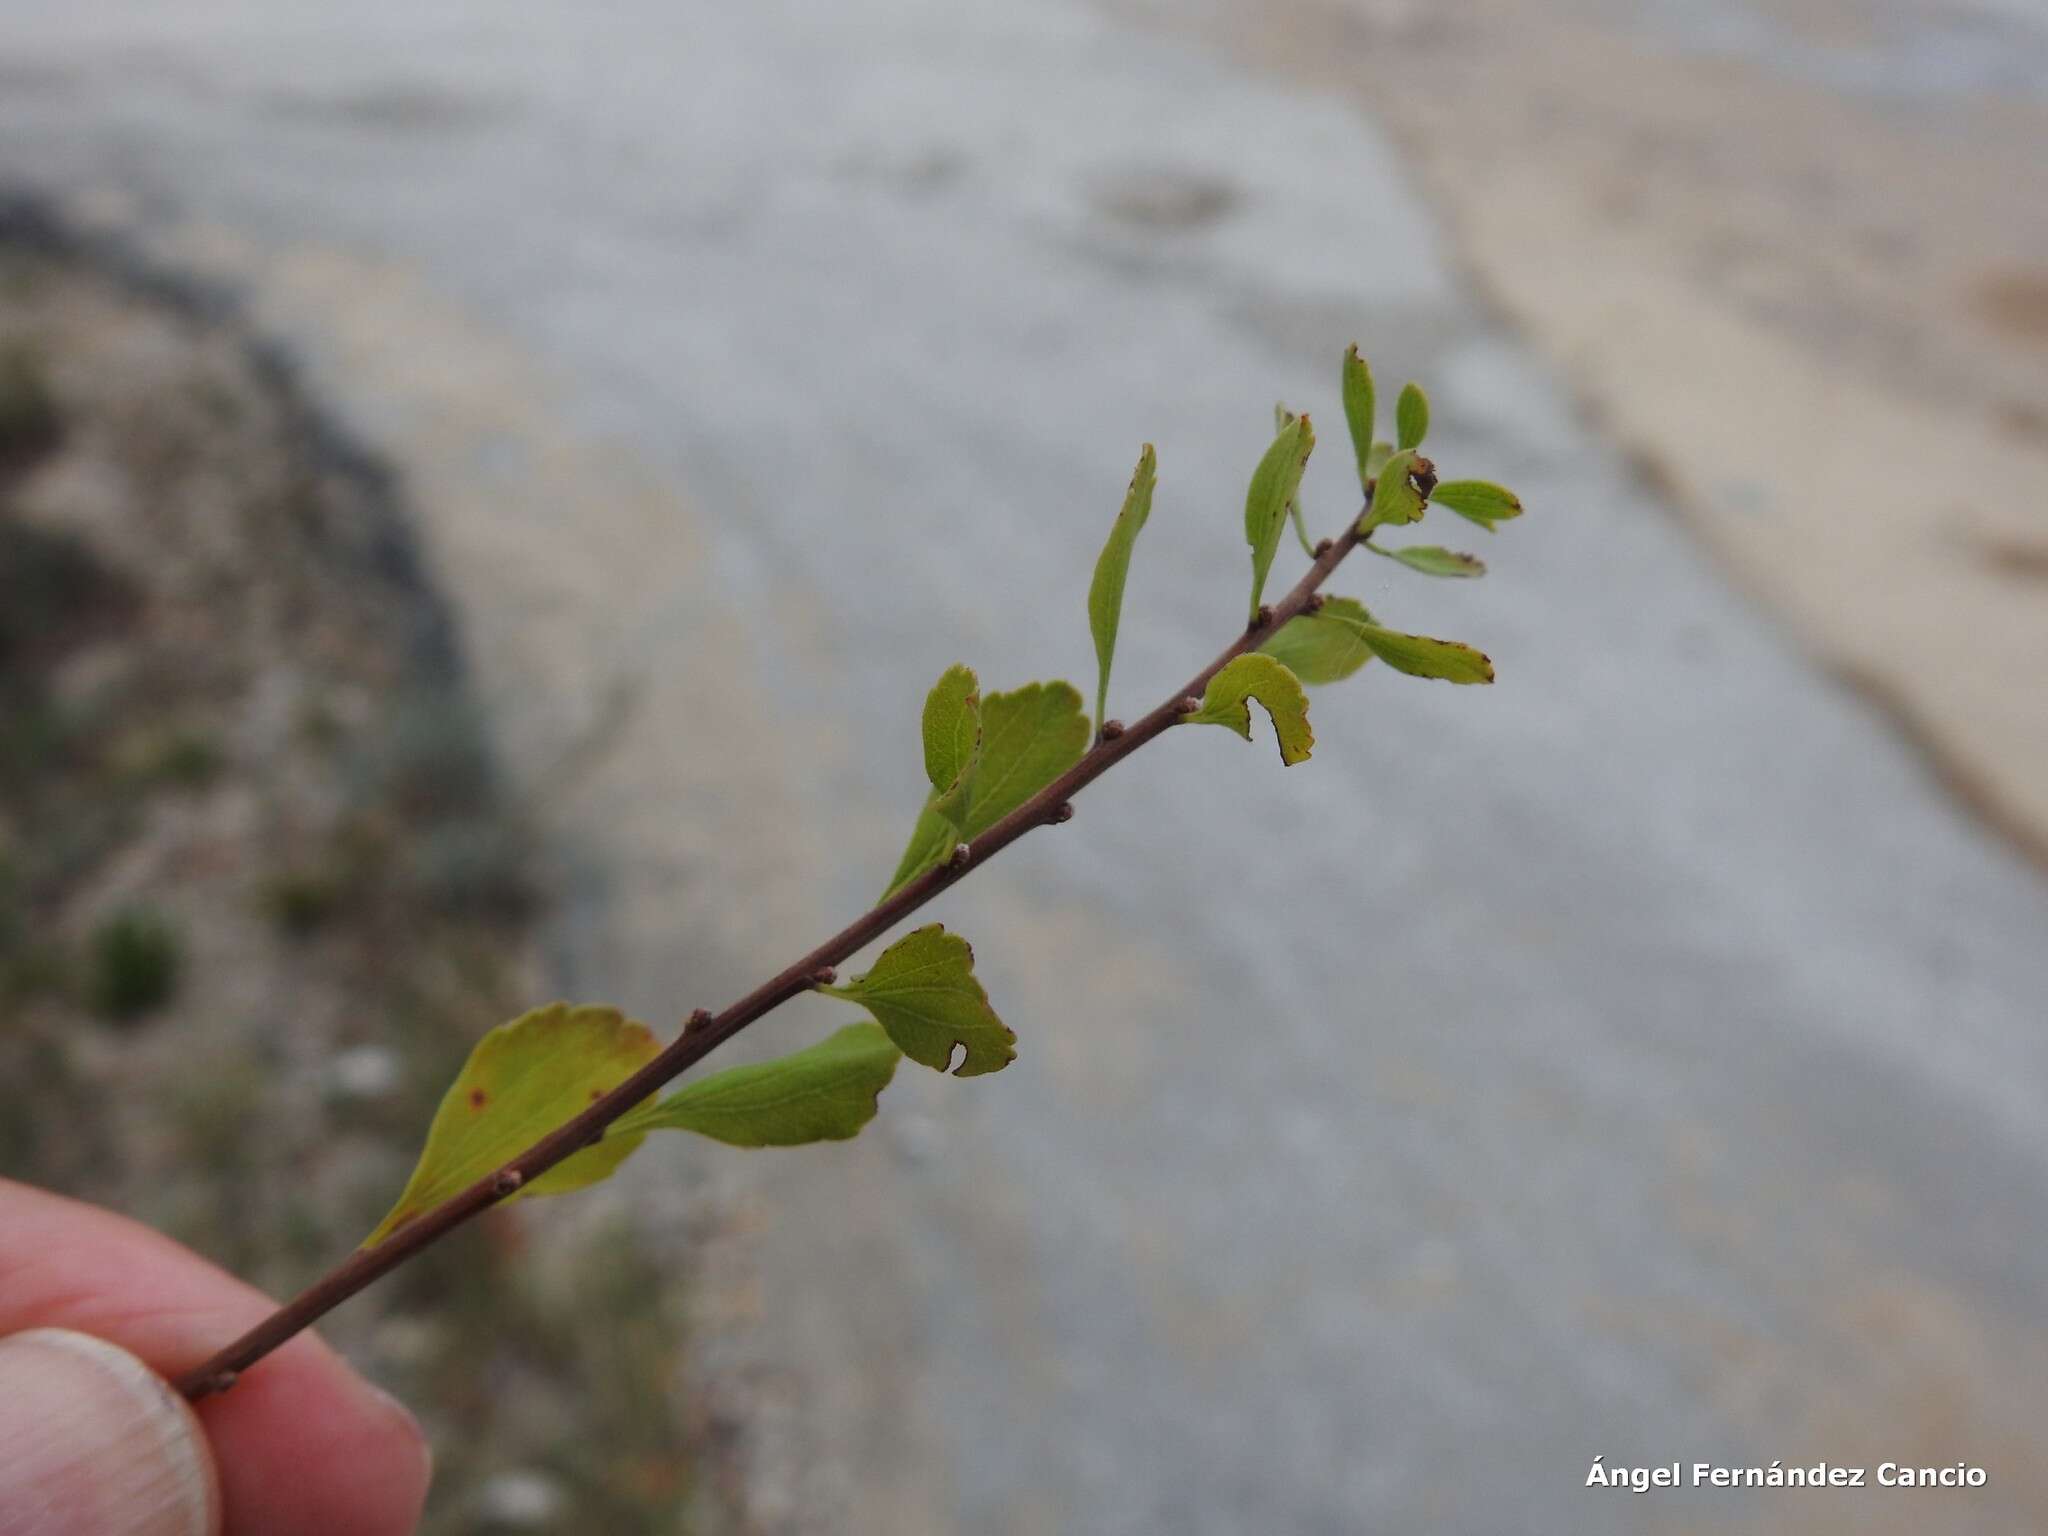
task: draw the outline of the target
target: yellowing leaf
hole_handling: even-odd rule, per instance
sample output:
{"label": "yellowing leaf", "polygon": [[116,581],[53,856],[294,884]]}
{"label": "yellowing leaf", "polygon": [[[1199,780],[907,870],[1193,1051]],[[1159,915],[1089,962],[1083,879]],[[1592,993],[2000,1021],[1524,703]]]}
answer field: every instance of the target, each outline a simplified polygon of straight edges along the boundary
{"label": "yellowing leaf", "polygon": [[[364,1244],[373,1246],[414,1218],[486,1176],[573,1117],[652,1059],[660,1048],[646,1027],[609,1008],[556,1003],[527,1013],[490,1031],[481,1039],[435,1113],[421,1157],[400,1198]],[[639,1144],[638,1137],[608,1138],[562,1162],[527,1185],[514,1197],[568,1192],[605,1179]]]}
{"label": "yellowing leaf", "polygon": [[641,1105],[616,1122],[606,1136],[636,1136],[657,1128],[686,1130],[742,1147],[786,1146],[852,1138],[877,1114],[879,1094],[887,1087],[902,1053],[875,1023],[857,1023],[843,1027],[823,1042],[774,1061],[731,1068],[689,1083],[658,1101]]}
{"label": "yellowing leaf", "polygon": [[1362,488],[1372,480],[1377,468],[1373,461],[1376,404],[1374,380],[1367,364],[1354,344],[1347,348],[1342,367],[1341,385],[1343,406],[1359,472]]}
{"label": "yellowing leaf", "polygon": [[1149,516],[1155,481],[1156,460],[1152,444],[1145,444],[1122,506],[1095,567],[1088,596],[1089,621],[1097,655],[1099,673],[1095,723],[1099,730],[1106,707],[1106,698],[1128,570],[1136,538]]}
{"label": "yellowing leaf", "polygon": [[1497,522],[1519,517],[1524,509],[1514,493],[1495,483],[1473,480],[1439,482],[1432,493],[1432,501],[1491,531]]}
{"label": "yellowing leaf", "polygon": [[1427,397],[1418,385],[1411,382],[1404,386],[1397,400],[1396,423],[1397,448],[1410,450],[1418,448],[1426,436],[1429,425],[1429,409]]}
{"label": "yellowing leaf", "polygon": [[1375,477],[1375,489],[1365,521],[1368,528],[1412,523],[1421,520],[1427,504],[1413,477],[1416,455],[1413,449],[1403,449],[1390,456]]}
{"label": "yellowing leaf", "polygon": [[1015,1035],[997,1018],[972,970],[973,951],[966,941],[934,924],[916,929],[883,952],[871,970],[848,983],[819,990],[867,1008],[899,1049],[916,1061],[942,1072],[948,1070],[956,1046],[965,1050],[957,1075],[974,1075],[1000,1070],[1015,1058]]}
{"label": "yellowing leaf", "polygon": [[976,673],[964,665],[954,665],[943,674],[928,696],[921,720],[926,771],[940,812],[950,809],[950,798],[963,787],[977,757],[980,735],[980,703]]}
{"label": "yellowing leaf", "polygon": [[1251,740],[1250,700],[1255,699],[1266,709],[1273,722],[1283,764],[1291,765],[1309,758],[1314,739],[1307,717],[1307,700],[1300,681],[1285,665],[1268,654],[1254,652],[1234,658],[1210,680],[1199,709],[1184,718],[1185,722],[1219,724]]}
{"label": "yellowing leaf", "polygon": [[1255,471],[1248,490],[1245,514],[1245,534],[1251,549],[1253,576],[1251,610],[1256,615],[1289,506],[1297,492],[1303,469],[1315,442],[1310,418],[1303,416],[1291,419],[1276,436]]}
{"label": "yellowing leaf", "polygon": [[1461,643],[1401,633],[1370,624],[1361,627],[1361,637],[1377,656],[1400,672],[1415,676],[1443,680],[1459,684],[1491,684],[1495,678],[1490,658],[1477,650]]}
{"label": "yellowing leaf", "polygon": [[1466,684],[1490,683],[1494,680],[1491,662],[1483,653],[1460,643],[1406,634],[1379,626],[1364,607],[1350,598],[1328,597],[1318,611],[1294,618],[1260,648],[1262,653],[1282,661],[1303,683],[1322,684],[1347,678],[1375,655],[1406,674]]}
{"label": "yellowing leaf", "polygon": [[1367,548],[1427,575],[1452,578],[1472,578],[1484,575],[1486,569],[1482,561],[1472,555],[1435,546],[1408,546],[1396,549],[1367,544]]}
{"label": "yellowing leaf", "polygon": [[1261,652],[1279,660],[1305,684],[1322,685],[1346,679],[1373,658],[1371,648],[1366,644],[1361,630],[1373,622],[1368,610],[1351,598],[1327,597],[1319,610],[1294,617],[1260,647]]}

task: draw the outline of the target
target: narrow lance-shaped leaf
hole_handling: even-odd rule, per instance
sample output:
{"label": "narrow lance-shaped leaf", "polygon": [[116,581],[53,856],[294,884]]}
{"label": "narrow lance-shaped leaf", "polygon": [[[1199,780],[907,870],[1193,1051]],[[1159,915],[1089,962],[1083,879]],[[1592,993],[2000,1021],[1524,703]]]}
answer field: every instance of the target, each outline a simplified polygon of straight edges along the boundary
{"label": "narrow lance-shaped leaf", "polygon": [[[490,1031],[478,1043],[435,1113],[422,1154],[398,1202],[364,1243],[374,1246],[414,1218],[480,1180],[559,1127],[655,1057],[659,1048],[649,1030],[612,1009],[556,1003],[527,1013]],[[603,1180],[638,1147],[639,1137],[608,1138],[572,1156],[519,1190],[519,1197],[569,1192]]]}
{"label": "narrow lance-shaped leaf", "polygon": [[1341,387],[1343,406],[1358,468],[1362,488],[1369,484],[1378,468],[1373,461],[1376,406],[1374,381],[1369,367],[1354,344],[1347,348],[1342,365]]}
{"label": "narrow lance-shaped leaf", "polygon": [[1156,460],[1152,444],[1145,444],[1122,506],[1096,564],[1088,596],[1089,619],[1097,656],[1099,673],[1094,725],[1099,730],[1105,715],[1107,693],[1129,565],[1137,537],[1149,516],[1155,481]]}
{"label": "narrow lance-shaped leaf", "polygon": [[1474,578],[1484,575],[1486,568],[1483,562],[1473,555],[1435,546],[1408,546],[1396,549],[1366,544],[1376,553],[1401,563],[1412,569],[1427,575],[1450,578]]}
{"label": "narrow lance-shaped leaf", "polygon": [[1495,680],[1491,660],[1482,652],[1461,643],[1402,633],[1369,624],[1360,630],[1364,641],[1380,659],[1397,670],[1410,675],[1462,684],[1490,684]]}
{"label": "narrow lance-shaped leaf", "polygon": [[1413,479],[1417,456],[1413,449],[1404,449],[1389,456],[1377,475],[1371,504],[1365,519],[1366,528],[1403,525],[1420,521],[1428,503]]}
{"label": "narrow lance-shaped leaf", "polygon": [[1284,625],[1259,648],[1281,662],[1305,684],[1322,685],[1346,679],[1372,659],[1373,651],[1365,642],[1362,630],[1373,623],[1371,614],[1354,599],[1330,595],[1315,612],[1301,614]]}
{"label": "narrow lance-shaped leaf", "polygon": [[1245,515],[1245,530],[1254,569],[1250,611],[1257,613],[1286,516],[1286,508],[1295,495],[1314,440],[1312,425],[1307,415],[1292,419],[1277,435],[1255,471],[1248,490]]}
{"label": "narrow lance-shaped leaf", "polygon": [[1491,531],[1497,522],[1519,517],[1524,509],[1514,493],[1495,483],[1473,480],[1439,482],[1432,493],[1432,501]]}
{"label": "narrow lance-shaped leaf", "polygon": [[898,1048],[914,1060],[942,1072],[948,1070],[956,1046],[965,1052],[956,1075],[975,1075],[1000,1070],[1015,1058],[1015,1036],[995,1014],[972,970],[973,951],[966,941],[935,924],[914,930],[884,951],[871,970],[845,984],[820,988],[826,994],[859,1004],[870,1011]]}
{"label": "narrow lance-shaped leaf", "polygon": [[1377,624],[1363,606],[1349,598],[1329,597],[1317,611],[1292,620],[1262,646],[1262,652],[1282,661],[1305,683],[1322,684],[1347,678],[1375,655],[1405,674],[1466,684],[1489,684],[1495,679],[1490,661],[1482,652],[1461,643],[1402,633]]}
{"label": "narrow lance-shaped leaf", "polygon": [[1256,699],[1271,716],[1283,764],[1291,765],[1309,758],[1314,740],[1307,716],[1307,700],[1300,681],[1285,665],[1267,653],[1255,652],[1235,657],[1209,681],[1199,709],[1183,717],[1184,722],[1222,725],[1251,740],[1250,700]]}
{"label": "narrow lance-shaped leaf", "polygon": [[1405,384],[1397,400],[1396,417],[1396,446],[1401,449],[1414,449],[1420,446],[1427,434],[1429,423],[1429,409],[1427,397],[1419,386],[1412,382]]}
{"label": "narrow lance-shaped leaf", "polygon": [[902,1054],[878,1025],[866,1022],[847,1025],[822,1042],[777,1060],[734,1067],[689,1083],[656,1102],[644,1103],[614,1123],[606,1137],[638,1137],[653,1129],[682,1129],[741,1147],[791,1146],[854,1137],[877,1114],[879,1094],[887,1087]]}
{"label": "narrow lance-shaped leaf", "polygon": [[932,786],[934,808],[950,817],[964,791],[978,754],[981,727],[978,677],[970,668],[957,664],[945,671],[928,696],[921,720],[926,772]]}
{"label": "narrow lance-shaped leaf", "polygon": [[[1306,531],[1298,488],[1297,493],[1289,502],[1287,508],[1288,516],[1304,553],[1313,558],[1315,553],[1314,546]],[[1282,430],[1295,419],[1295,414],[1288,410],[1283,403],[1275,403],[1275,432]]]}

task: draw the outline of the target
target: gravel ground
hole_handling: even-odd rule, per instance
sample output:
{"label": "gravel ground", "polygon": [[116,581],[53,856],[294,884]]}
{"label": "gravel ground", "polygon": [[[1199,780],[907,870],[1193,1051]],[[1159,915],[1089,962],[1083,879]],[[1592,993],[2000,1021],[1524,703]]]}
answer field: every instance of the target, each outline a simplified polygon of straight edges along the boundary
{"label": "gravel ground", "polygon": [[[287,371],[203,294],[104,263],[19,205],[0,210],[0,1173],[126,1210],[280,1295],[350,1251],[395,1197],[435,1104],[478,1033],[536,998],[526,841],[466,689],[445,608],[426,585],[389,480],[310,409]],[[422,1415],[439,1452],[430,1532],[670,1530],[691,1495],[709,1411],[677,1392],[681,1300],[672,1265],[596,1207],[578,1228],[589,1262],[573,1269],[525,1255],[522,1212],[509,1209],[333,1319],[335,1342]],[[543,1405],[573,1395],[592,1433],[564,1440]]]}

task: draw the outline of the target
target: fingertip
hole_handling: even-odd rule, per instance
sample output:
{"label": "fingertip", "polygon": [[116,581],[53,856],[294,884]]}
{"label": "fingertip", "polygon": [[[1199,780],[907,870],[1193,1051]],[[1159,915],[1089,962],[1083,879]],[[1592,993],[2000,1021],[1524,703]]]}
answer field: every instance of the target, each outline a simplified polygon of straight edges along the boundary
{"label": "fingertip", "polygon": [[213,1536],[220,1530],[220,1492],[205,1435],[187,1404],[139,1358],[103,1340],[63,1329],[41,1328],[0,1338],[0,1532],[37,1532],[45,1536]]}
{"label": "fingertip", "polygon": [[319,1339],[307,1335],[248,1372],[231,1391],[202,1401],[198,1413],[215,1445],[227,1517],[224,1536],[270,1536],[285,1530],[300,1536],[410,1536],[418,1527],[431,1476],[431,1453],[417,1420],[396,1400],[358,1375]]}
{"label": "fingertip", "polygon": [[[226,1536],[405,1536],[417,1527],[430,1473],[425,1439],[410,1414],[354,1372],[318,1337],[308,1332],[251,1368],[231,1391],[202,1401],[198,1413],[218,1461]],[[149,1229],[103,1210],[0,1179],[0,1226],[9,1240],[0,1250],[0,1335],[40,1326],[63,1327],[112,1341],[167,1378],[184,1373],[274,1308],[275,1302]]]}

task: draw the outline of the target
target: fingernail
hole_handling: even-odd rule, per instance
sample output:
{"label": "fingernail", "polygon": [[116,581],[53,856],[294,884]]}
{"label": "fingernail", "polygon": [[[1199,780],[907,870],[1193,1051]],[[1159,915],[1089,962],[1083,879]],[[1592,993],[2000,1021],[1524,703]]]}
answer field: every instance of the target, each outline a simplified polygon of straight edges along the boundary
{"label": "fingernail", "polygon": [[0,1529],[23,1536],[215,1536],[219,1525],[219,1495],[213,1463],[197,1419],[166,1382],[135,1357],[110,1343],[68,1330],[37,1329],[0,1339]]}

